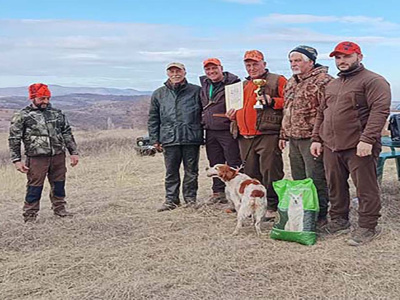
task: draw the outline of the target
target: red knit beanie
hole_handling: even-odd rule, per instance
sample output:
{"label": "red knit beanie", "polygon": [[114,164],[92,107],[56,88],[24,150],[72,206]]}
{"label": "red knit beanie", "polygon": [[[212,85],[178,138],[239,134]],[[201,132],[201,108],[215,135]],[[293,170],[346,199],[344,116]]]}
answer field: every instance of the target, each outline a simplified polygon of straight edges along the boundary
{"label": "red knit beanie", "polygon": [[29,86],[29,98],[32,99],[42,97],[51,97],[51,93],[47,85],[40,83],[36,83]]}

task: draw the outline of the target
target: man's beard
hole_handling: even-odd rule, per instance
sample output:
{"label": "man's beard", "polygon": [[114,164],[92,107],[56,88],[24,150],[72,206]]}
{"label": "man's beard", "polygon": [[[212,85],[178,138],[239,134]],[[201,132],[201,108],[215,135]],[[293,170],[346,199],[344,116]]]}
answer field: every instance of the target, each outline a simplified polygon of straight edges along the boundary
{"label": "man's beard", "polygon": [[37,110],[44,111],[48,106],[48,104],[44,103],[39,104],[34,101],[34,103],[33,101],[34,105],[39,109]]}
{"label": "man's beard", "polygon": [[300,69],[292,69],[292,74],[294,75],[298,75],[302,73]]}
{"label": "man's beard", "polygon": [[342,72],[350,72],[354,70],[360,66],[360,62],[359,61],[355,61],[357,62],[352,63],[347,70],[339,70]]}

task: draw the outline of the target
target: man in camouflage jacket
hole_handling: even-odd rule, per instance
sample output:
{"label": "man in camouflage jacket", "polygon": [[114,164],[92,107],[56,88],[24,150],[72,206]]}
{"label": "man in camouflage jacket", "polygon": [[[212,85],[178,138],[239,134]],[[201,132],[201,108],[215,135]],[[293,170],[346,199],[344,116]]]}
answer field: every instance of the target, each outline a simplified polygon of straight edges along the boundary
{"label": "man in camouflage jacket", "polygon": [[[49,102],[51,94],[47,86],[41,83],[33,84],[29,88],[29,95],[32,103],[15,114],[11,122],[9,140],[9,146],[11,154],[11,158],[17,170],[27,174],[28,183],[23,212],[25,222],[35,221],[40,207],[40,200],[43,188],[44,181],[47,176],[51,186],[50,197],[54,214],[58,216],[63,217],[72,215],[65,210],[65,180],[66,174],[65,153],[66,149],[70,152],[71,166],[77,165],[79,158],[76,144],[66,117],[61,111],[52,107]],[[21,148],[21,142],[23,142],[26,156],[26,161],[22,163]]]}
{"label": "man in camouflage jacket", "polygon": [[289,54],[289,60],[293,75],[288,81],[285,89],[284,114],[279,145],[282,150],[285,148],[286,140],[289,140],[289,156],[292,176],[294,180],[301,180],[307,178],[312,178],[316,187],[318,195],[320,209],[318,223],[319,227],[327,224],[328,194],[324,166],[322,156],[315,158],[312,156],[310,150],[312,133],[317,114],[317,110],[324,95],[325,86],[334,78],[328,74],[328,67],[323,66],[315,63],[317,56],[317,50],[311,47],[302,45],[292,50]]}

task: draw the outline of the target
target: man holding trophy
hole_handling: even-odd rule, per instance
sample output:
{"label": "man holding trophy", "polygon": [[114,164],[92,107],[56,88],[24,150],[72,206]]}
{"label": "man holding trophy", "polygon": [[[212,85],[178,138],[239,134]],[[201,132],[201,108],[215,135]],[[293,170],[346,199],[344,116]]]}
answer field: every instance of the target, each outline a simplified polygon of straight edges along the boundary
{"label": "man holding trophy", "polygon": [[284,76],[272,73],[266,68],[267,65],[261,52],[257,50],[251,50],[245,52],[244,59],[245,67],[248,74],[243,88],[244,97],[243,108],[237,110],[231,109],[227,112],[227,116],[232,120],[236,120],[238,125],[240,135],[239,140],[239,145],[242,158],[244,165],[244,172],[251,177],[256,178],[261,181],[267,189],[268,209],[266,218],[271,219],[275,217],[278,204],[278,197],[272,186],[272,182],[282,179],[284,175],[283,170],[283,166],[282,153],[278,146],[282,117],[282,110],[284,105],[283,94],[284,88],[287,80]]}

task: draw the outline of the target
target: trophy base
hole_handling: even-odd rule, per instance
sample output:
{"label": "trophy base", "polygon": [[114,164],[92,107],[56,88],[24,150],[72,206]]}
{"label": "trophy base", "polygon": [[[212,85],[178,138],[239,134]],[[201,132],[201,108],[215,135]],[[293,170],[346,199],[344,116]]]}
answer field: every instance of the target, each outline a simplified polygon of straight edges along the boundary
{"label": "trophy base", "polygon": [[255,109],[262,109],[265,107],[261,104],[256,104],[252,107]]}

